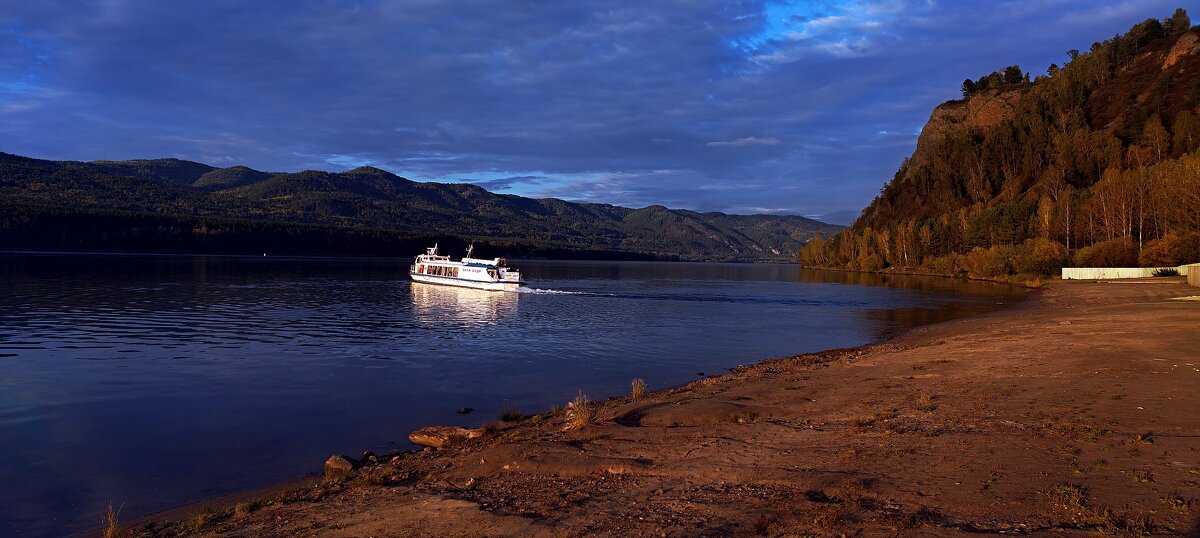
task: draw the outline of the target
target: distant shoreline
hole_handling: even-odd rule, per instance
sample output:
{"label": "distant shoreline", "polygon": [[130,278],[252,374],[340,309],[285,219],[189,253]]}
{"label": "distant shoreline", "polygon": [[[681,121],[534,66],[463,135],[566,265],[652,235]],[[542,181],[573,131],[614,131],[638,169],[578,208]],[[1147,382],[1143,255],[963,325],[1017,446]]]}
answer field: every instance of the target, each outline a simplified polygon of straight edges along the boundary
{"label": "distant shoreline", "polygon": [[[261,254],[252,253],[152,251],[96,250],[61,250],[5,248],[0,250],[0,255],[90,256],[137,256],[241,258],[251,259],[268,258],[279,260],[293,259],[298,260],[396,260],[413,259],[415,255],[395,255],[391,254],[374,256],[370,255],[340,254],[273,254],[269,252]],[[805,268],[795,261],[775,260],[766,259],[762,260],[647,259],[637,258],[565,258],[543,257],[509,257],[510,261],[598,262],[686,263],[740,264],[755,265],[787,265]],[[822,268],[807,268],[818,270],[833,270]]]}

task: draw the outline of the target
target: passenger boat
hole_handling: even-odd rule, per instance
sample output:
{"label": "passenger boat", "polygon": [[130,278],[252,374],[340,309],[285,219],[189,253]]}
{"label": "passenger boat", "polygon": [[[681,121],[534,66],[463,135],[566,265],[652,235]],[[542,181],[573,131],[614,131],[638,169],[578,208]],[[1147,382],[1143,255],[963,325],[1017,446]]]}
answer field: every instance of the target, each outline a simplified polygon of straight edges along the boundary
{"label": "passenger boat", "polygon": [[449,256],[438,255],[438,247],[436,244],[421,255],[418,255],[410,269],[410,277],[417,282],[430,283],[494,291],[514,291],[524,284],[520,279],[519,271],[506,266],[506,262],[503,258],[485,259],[472,259],[473,245],[468,247],[466,256],[459,261],[452,261]]}

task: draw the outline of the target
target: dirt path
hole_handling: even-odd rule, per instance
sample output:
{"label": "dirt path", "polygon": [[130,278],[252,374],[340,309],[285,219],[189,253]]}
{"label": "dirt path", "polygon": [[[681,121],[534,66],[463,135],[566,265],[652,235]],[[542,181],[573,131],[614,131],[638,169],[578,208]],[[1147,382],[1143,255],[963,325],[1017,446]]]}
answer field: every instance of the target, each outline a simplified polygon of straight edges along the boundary
{"label": "dirt path", "polygon": [[564,432],[565,411],[492,428],[484,437],[438,451],[403,455],[390,462],[364,467],[348,482],[300,489],[260,507],[243,505],[238,515],[222,512],[145,532],[154,535],[287,536],[671,536],[891,534],[948,535],[977,532],[1089,535],[1094,533],[1196,535],[1200,529],[1200,302],[1172,300],[1200,293],[1179,279],[1052,283],[1018,307],[990,315],[928,327],[882,344],[773,361],[650,395],[638,401],[612,400],[600,406],[594,424]]}

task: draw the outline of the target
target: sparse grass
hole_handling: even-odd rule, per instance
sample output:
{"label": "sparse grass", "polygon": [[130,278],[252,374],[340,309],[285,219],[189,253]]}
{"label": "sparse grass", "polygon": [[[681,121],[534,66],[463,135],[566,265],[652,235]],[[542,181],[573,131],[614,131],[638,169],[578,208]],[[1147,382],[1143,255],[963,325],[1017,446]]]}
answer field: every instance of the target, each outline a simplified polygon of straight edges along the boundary
{"label": "sparse grass", "polygon": [[938,406],[934,402],[938,399],[938,395],[922,393],[918,397],[918,404],[917,409],[926,412],[932,412],[936,410]]}
{"label": "sparse grass", "polygon": [[1130,438],[1130,442],[1135,444],[1148,445],[1153,444],[1153,433],[1151,432],[1142,433],[1136,434]]}
{"label": "sparse grass", "polygon": [[1155,533],[1156,527],[1152,518],[1149,514],[1139,513],[1132,514],[1124,513],[1117,513],[1106,508],[1095,516],[1099,523],[1100,530],[1105,534],[1128,536],[1146,536]]}
{"label": "sparse grass", "polygon": [[502,408],[499,414],[500,420],[504,422],[513,422],[519,420],[524,416],[522,411],[519,407],[513,406],[507,406]]}
{"label": "sparse grass", "polygon": [[258,510],[269,503],[263,499],[252,499],[252,500],[236,504],[233,511],[234,517],[243,517]]}
{"label": "sparse grass", "polygon": [[839,485],[835,493],[836,497],[845,501],[856,501],[863,498],[869,490],[872,481],[870,479],[858,478],[854,478],[846,481]]}
{"label": "sparse grass", "polygon": [[814,527],[827,531],[837,528],[845,524],[850,518],[850,514],[848,508],[839,504],[830,504],[816,507],[813,511],[812,523]]}
{"label": "sparse grass", "polygon": [[1075,460],[1081,455],[1082,451],[1080,448],[1072,445],[1062,445],[1057,448],[1057,453],[1066,460]]}
{"label": "sparse grass", "polygon": [[1159,500],[1173,510],[1182,513],[1188,513],[1193,502],[1193,499],[1185,499],[1178,490],[1172,491],[1170,495]]}
{"label": "sparse grass", "polygon": [[1078,484],[1059,484],[1052,487],[1048,493],[1055,505],[1068,510],[1075,510],[1079,511],[1084,510],[1086,506],[1087,492],[1083,486]]}
{"label": "sparse grass", "polygon": [[575,399],[567,404],[567,425],[568,429],[581,429],[593,423],[596,418],[596,410],[594,405],[582,391],[579,391]]}
{"label": "sparse grass", "polygon": [[212,507],[205,507],[204,511],[193,516],[185,522],[186,526],[194,530],[200,529],[208,523],[215,517],[215,513]]}
{"label": "sparse grass", "polygon": [[895,532],[904,535],[905,531],[909,531],[923,527],[935,520],[927,508],[923,507],[916,512],[905,513],[903,512],[891,515],[886,519],[888,527]]}
{"label": "sparse grass", "polygon": [[116,538],[119,534],[120,530],[119,525],[119,516],[121,508],[115,509],[110,501],[106,512],[102,520],[104,524],[104,529],[102,534],[103,538]]}
{"label": "sparse grass", "polygon": [[631,393],[630,395],[633,400],[638,400],[644,397],[646,390],[646,384],[644,379],[640,378],[634,378],[631,383]]}
{"label": "sparse grass", "polygon": [[876,415],[873,414],[868,416],[859,418],[852,421],[850,428],[851,432],[858,434],[864,433],[873,427],[879,419]]}

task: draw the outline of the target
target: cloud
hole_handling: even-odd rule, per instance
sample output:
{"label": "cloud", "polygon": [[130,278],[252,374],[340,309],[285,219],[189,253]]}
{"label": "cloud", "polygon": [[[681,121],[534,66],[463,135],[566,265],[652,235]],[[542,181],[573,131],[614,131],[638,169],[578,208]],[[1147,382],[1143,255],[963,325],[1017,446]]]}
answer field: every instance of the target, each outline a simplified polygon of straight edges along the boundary
{"label": "cloud", "polygon": [[519,10],[500,0],[445,2],[378,0],[288,3],[48,0],[7,4],[0,17],[0,151],[57,159],[115,159],[172,155],[219,164],[240,163],[260,170],[347,169],[365,162],[417,180],[467,181],[505,192],[634,205],[658,204],[704,210],[776,210],[819,214],[866,205],[915,145],[916,133],[936,104],[956,97],[959,83],[1016,62],[1036,73],[1071,49],[1082,49],[1147,17],[1167,17],[1176,5],[1161,0],[1004,2],[684,0],[632,4],[615,0],[540,2]]}
{"label": "cloud", "polygon": [[490,179],[466,179],[462,181],[474,184],[491,191],[499,191],[512,189],[516,186],[536,186],[545,184],[552,179],[546,176],[534,175],[520,175]]}
{"label": "cloud", "polygon": [[743,147],[757,145],[773,146],[782,143],[779,139],[772,137],[766,137],[762,138],[756,137],[744,137],[729,141],[720,141],[708,142],[706,145],[710,147]]}

